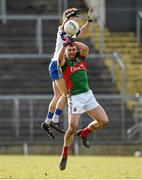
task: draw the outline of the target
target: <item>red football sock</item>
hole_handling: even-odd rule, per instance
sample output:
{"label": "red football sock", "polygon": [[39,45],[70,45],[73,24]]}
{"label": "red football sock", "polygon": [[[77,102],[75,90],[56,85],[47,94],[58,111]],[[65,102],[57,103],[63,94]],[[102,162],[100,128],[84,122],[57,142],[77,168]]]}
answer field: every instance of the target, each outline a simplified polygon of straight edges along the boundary
{"label": "red football sock", "polygon": [[64,146],[62,150],[62,156],[67,157],[69,153],[69,147],[65,146]]}
{"label": "red football sock", "polygon": [[82,129],[80,134],[82,137],[86,137],[91,131],[88,127],[83,129]]}

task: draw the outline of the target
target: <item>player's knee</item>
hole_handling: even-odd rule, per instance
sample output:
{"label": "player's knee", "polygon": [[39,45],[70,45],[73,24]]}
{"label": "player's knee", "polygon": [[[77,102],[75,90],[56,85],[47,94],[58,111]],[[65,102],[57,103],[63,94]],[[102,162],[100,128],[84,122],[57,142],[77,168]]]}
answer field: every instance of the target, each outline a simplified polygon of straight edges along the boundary
{"label": "player's knee", "polygon": [[66,97],[68,93],[67,88],[66,90],[65,88],[61,90],[62,97],[63,96],[65,96]]}
{"label": "player's knee", "polygon": [[63,92],[62,93],[62,97],[65,99],[67,99],[67,95],[68,95],[67,91]]}
{"label": "player's knee", "polygon": [[66,102],[67,100],[67,94],[65,93],[62,94],[62,100],[63,98]]}
{"label": "player's knee", "polygon": [[54,101],[56,102],[60,99],[61,95],[62,94],[59,94],[54,96]]}
{"label": "player's knee", "polygon": [[69,129],[68,127],[68,132],[70,136],[74,135],[76,131],[76,128],[74,127],[70,127]]}
{"label": "player's knee", "polygon": [[107,126],[109,121],[107,115],[102,121],[103,126],[106,127]]}

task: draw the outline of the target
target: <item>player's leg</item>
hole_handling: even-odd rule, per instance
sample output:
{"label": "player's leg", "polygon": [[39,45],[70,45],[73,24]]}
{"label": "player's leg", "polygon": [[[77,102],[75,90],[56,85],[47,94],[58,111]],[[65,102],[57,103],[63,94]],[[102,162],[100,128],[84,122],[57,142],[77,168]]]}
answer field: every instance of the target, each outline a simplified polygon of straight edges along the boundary
{"label": "player's leg", "polygon": [[64,137],[64,146],[70,147],[70,146],[72,143],[74,137],[74,133],[75,133],[79,123],[80,118],[80,114],[69,114],[68,124],[68,128]]}
{"label": "player's leg", "polygon": [[66,82],[64,78],[61,78],[55,81],[55,82],[57,86],[60,90],[62,95],[60,97],[57,103],[56,108],[63,109],[64,109],[65,105],[66,107],[67,101],[67,86]]}
{"label": "player's leg", "polygon": [[46,123],[48,123],[52,120],[56,107],[56,105],[62,94],[61,93],[54,80],[52,83],[53,91],[54,95],[49,105],[48,110],[47,116],[45,120]]}
{"label": "player's leg", "polygon": [[60,91],[61,95],[57,102],[56,103],[56,107],[54,115],[52,119],[52,121],[50,121],[50,126],[55,129],[59,132],[64,133],[64,131],[61,126],[59,120],[60,117],[64,108],[67,103],[67,86],[65,81],[64,78],[59,78],[61,79],[55,80],[56,87],[57,86]]}
{"label": "player's leg", "polygon": [[64,137],[64,143],[62,151],[62,153],[60,161],[60,170],[64,170],[66,167],[67,160],[69,152],[70,147],[72,143],[74,136],[75,133],[79,123],[80,115],[70,114],[68,118],[68,128]]}
{"label": "player's leg", "polygon": [[105,111],[100,104],[99,106],[87,112],[87,113],[94,121],[89,124],[88,127],[91,131],[94,131],[105,127],[108,123],[108,117]]}
{"label": "player's leg", "polygon": [[85,138],[87,139],[88,134],[90,134],[92,132],[105,127],[108,123],[108,119],[107,115],[104,110],[99,104],[98,106],[87,112],[87,113],[93,120],[93,122],[89,123],[89,125],[85,128],[78,131],[77,130],[77,135],[81,137],[79,138]]}
{"label": "player's leg", "polygon": [[51,120],[53,117],[56,106],[57,101],[60,99],[61,95],[61,93],[54,80],[52,84],[53,88],[54,96],[49,105],[47,116],[45,120],[41,125],[41,126],[49,135],[50,136],[53,138],[54,136],[53,131],[50,126],[49,124]]}
{"label": "player's leg", "polygon": [[[61,114],[62,110],[62,109],[57,108],[56,110],[56,107],[57,103],[61,96],[63,97],[62,94],[63,90],[59,89],[59,86],[57,82],[60,81],[58,82],[62,81],[60,82],[64,81],[59,79],[63,79],[61,67],[59,67],[57,61],[51,61],[50,65],[49,66],[49,73],[52,80],[53,83],[54,81],[53,86],[54,96],[49,106],[49,110],[47,114],[47,117],[45,121],[47,121],[43,124],[49,124],[47,125],[51,127],[49,128],[53,128],[59,131],[60,132],[64,133],[64,132],[61,127],[57,120],[57,118],[58,120]],[[55,119],[56,122],[51,121],[52,118]],[[62,108],[64,108],[64,101],[63,103]],[[53,117],[54,115],[55,112],[55,117]],[[62,86],[64,85],[62,84],[61,84]],[[62,97],[61,99],[63,99]],[[65,83],[64,84],[65,86]]]}
{"label": "player's leg", "polygon": [[106,126],[108,122],[108,118],[104,110],[96,100],[91,90],[90,91],[86,93],[84,98],[86,102],[85,107],[84,105],[84,110],[94,121],[90,123],[87,127],[81,130],[77,131],[77,135],[81,138],[84,139],[82,138],[87,138],[87,135],[93,131],[98,130],[96,129],[100,129]]}

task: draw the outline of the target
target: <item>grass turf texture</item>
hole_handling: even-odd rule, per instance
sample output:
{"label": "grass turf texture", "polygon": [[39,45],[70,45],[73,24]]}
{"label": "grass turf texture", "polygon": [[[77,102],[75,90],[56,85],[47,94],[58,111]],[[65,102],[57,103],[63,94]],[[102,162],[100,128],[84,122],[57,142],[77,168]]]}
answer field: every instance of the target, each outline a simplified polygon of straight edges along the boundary
{"label": "grass turf texture", "polygon": [[5,178],[15,178],[20,179],[24,178],[29,179],[29,178],[36,179],[72,179],[70,178],[77,179],[104,179],[122,179],[120,178],[126,179],[133,178],[142,179],[142,157],[125,157],[117,156],[119,157],[111,156],[71,156],[68,158],[68,162],[67,167],[64,171],[60,171],[58,167],[60,158],[59,156],[42,156],[36,155],[32,156],[8,155],[0,155],[0,179]]}

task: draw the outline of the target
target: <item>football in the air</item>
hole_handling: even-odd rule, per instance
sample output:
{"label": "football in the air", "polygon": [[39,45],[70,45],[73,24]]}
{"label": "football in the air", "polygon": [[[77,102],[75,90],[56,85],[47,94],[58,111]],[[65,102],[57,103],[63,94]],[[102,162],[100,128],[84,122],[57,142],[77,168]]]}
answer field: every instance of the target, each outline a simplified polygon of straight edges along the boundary
{"label": "football in the air", "polygon": [[70,20],[66,22],[64,26],[64,31],[69,35],[75,35],[79,30],[79,25],[76,21],[72,20]]}

